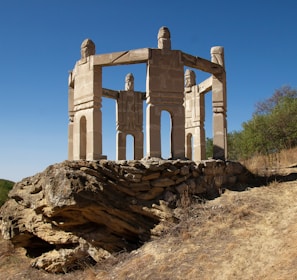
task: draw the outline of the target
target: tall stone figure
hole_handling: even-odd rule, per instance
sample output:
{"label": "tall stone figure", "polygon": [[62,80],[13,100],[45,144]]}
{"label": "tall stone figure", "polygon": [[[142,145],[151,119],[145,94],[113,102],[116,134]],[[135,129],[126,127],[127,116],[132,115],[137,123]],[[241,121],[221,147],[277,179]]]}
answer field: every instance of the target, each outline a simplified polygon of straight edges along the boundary
{"label": "tall stone figure", "polygon": [[125,91],[120,91],[117,100],[117,114],[116,112],[117,120],[117,149],[116,160],[126,160],[126,139],[127,135],[132,135],[134,138],[134,159],[140,160],[143,156],[143,106],[142,93],[134,91],[134,76],[130,73],[126,75],[125,82]]}
{"label": "tall stone figure", "polygon": [[187,158],[196,161],[202,160],[206,158],[205,135],[204,123],[205,121],[205,100],[204,93],[200,93],[199,87],[196,83],[196,76],[194,71],[187,69],[185,72],[185,96],[184,100],[185,110],[185,133],[186,155]]}
{"label": "tall stone figure", "polygon": [[[214,158],[221,159],[227,159],[227,125],[226,112],[227,108],[226,85],[226,71],[221,72],[216,74],[213,74],[212,79],[212,96],[213,118],[213,150]],[[224,59],[224,48],[219,46],[211,47],[211,62],[221,65],[225,70]]]}
{"label": "tall stone figure", "polygon": [[147,157],[161,157],[161,130],[160,123],[161,113],[163,110],[169,112],[171,119],[171,158],[184,158],[185,154],[184,135],[185,135],[184,112],[183,100],[184,82],[184,64],[183,64],[180,51],[171,50],[171,44],[170,33],[167,27],[161,27],[158,34],[158,49],[151,49],[151,55],[147,63],[147,79],[146,100],[147,104],[146,121],[147,151]]}
{"label": "tall stone figure", "polygon": [[102,115],[101,110],[102,88],[102,67],[93,64],[93,59],[95,52],[95,45],[89,38],[83,41],[81,48],[81,59],[76,64],[73,71],[69,74],[69,116],[70,120],[69,127],[69,153],[68,158],[76,160],[80,159],[93,160],[97,160],[103,158],[102,153]]}

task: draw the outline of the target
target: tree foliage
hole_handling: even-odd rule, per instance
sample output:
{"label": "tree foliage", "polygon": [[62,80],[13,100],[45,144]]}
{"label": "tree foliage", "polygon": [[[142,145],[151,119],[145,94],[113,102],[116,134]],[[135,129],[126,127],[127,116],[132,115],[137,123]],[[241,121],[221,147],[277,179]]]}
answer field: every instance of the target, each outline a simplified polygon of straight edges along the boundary
{"label": "tree foliage", "polygon": [[0,179],[0,206],[2,206],[7,199],[8,197],[8,193],[12,188],[14,184],[14,182],[8,180]]}
{"label": "tree foliage", "polygon": [[256,103],[255,107],[256,107],[254,114],[257,115],[266,115],[270,113],[280,104],[285,100],[283,99],[296,99],[297,97],[297,90],[293,89],[289,86],[284,86],[279,89],[277,89],[271,97],[261,102]]}
{"label": "tree foliage", "polygon": [[242,131],[238,132],[233,132],[228,134],[228,157],[231,159],[239,159],[252,157],[253,155],[260,154],[269,154],[284,149],[292,148],[297,146],[297,90],[293,89],[287,86],[276,90],[273,96],[264,101],[256,104],[256,109],[251,120],[247,121],[242,124]]}
{"label": "tree foliage", "polygon": [[212,158],[213,156],[213,140],[212,138],[208,138],[207,136],[206,141],[206,158],[209,159],[207,158]]}

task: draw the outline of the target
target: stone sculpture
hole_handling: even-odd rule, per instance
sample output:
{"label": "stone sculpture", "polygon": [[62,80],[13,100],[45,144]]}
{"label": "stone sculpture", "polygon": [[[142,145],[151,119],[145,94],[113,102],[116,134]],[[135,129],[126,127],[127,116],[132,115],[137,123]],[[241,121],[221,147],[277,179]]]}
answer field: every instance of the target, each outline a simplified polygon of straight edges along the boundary
{"label": "stone sculpture", "polygon": [[[95,160],[106,158],[102,154],[102,123],[101,102],[103,97],[113,98],[117,100],[117,159],[125,159],[126,147],[126,138],[130,133],[134,138],[134,159],[143,158],[142,101],[146,100],[146,158],[161,158],[161,145],[160,120],[162,111],[169,112],[172,124],[171,131],[171,158],[176,159],[188,158],[198,160],[205,159],[204,105],[204,94],[212,90],[213,108],[213,159],[226,159],[227,153],[226,88],[226,75],[224,65],[224,47],[212,47],[211,52],[211,61],[176,50],[171,50],[171,36],[168,27],[161,27],[158,33],[158,48],[146,48],[106,54],[95,54],[95,45],[89,38],[81,44],[81,58],[76,64],[69,76],[69,115],[68,158],[76,160],[82,159]],[[130,64],[146,63],[147,70],[146,85],[146,93],[134,91],[134,82],[131,74],[126,77],[125,91],[118,91],[102,88],[102,67],[109,66]],[[193,73],[189,71],[184,78],[184,66],[210,73],[210,77],[198,85],[195,84]],[[122,120],[125,114],[125,121]]]}
{"label": "stone sculpture", "polygon": [[142,98],[143,94],[139,92],[134,92],[134,79],[133,74],[129,73],[125,79],[125,91],[120,91],[117,100],[117,160],[122,160],[126,159],[126,139],[127,135],[133,135],[135,144],[134,147],[134,159],[141,159],[143,156],[143,102]]}

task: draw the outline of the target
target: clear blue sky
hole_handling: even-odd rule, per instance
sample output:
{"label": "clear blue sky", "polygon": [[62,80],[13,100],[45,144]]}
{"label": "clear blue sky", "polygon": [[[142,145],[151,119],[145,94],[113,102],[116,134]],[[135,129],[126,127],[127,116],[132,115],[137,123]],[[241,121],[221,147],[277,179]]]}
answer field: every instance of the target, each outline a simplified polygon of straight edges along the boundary
{"label": "clear blue sky", "polygon": [[[242,122],[246,121],[252,117],[255,103],[271,96],[275,90],[284,85],[297,86],[296,66],[297,62],[297,1],[293,0],[248,1],[228,0],[199,1],[195,0],[181,1],[169,1],[155,0],[145,1],[54,0],[1,0],[0,5],[0,101],[0,177],[16,181],[44,170],[47,166],[67,159],[68,89],[67,83],[69,70],[73,69],[75,63],[80,57],[80,45],[85,38],[90,38],[96,43],[96,54],[148,47],[157,48],[157,32],[161,26],[166,26],[171,30],[172,47],[210,60],[210,47],[217,45],[224,46],[227,77],[228,115],[228,131],[240,130]],[[103,74],[103,86],[114,89],[123,89],[125,73],[134,72],[136,90],[145,90],[145,66],[105,68]],[[115,158],[115,102],[107,99],[103,104],[103,152],[111,159]],[[208,104],[206,125],[207,135],[211,138],[211,109]],[[203,75],[198,73],[197,80],[203,79]]]}

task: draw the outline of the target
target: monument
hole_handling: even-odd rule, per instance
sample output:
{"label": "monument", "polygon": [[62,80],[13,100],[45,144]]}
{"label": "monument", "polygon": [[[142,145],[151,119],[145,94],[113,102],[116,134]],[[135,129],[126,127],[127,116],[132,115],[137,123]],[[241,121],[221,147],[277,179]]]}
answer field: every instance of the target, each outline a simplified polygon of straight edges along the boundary
{"label": "monument", "polygon": [[[81,46],[81,59],[77,61],[74,68],[69,75],[69,99],[68,156],[69,160],[97,160],[107,158],[102,153],[102,114],[101,110],[102,98],[106,97],[115,99],[117,103],[116,118],[117,126],[117,160],[126,159],[126,137],[131,134],[134,138],[134,159],[140,159],[144,157],[143,150],[144,143],[143,128],[143,102],[146,101],[146,153],[145,158],[161,158],[161,129],[160,120],[162,111],[169,112],[171,119],[171,139],[170,143],[172,159],[182,159],[186,158],[197,161],[205,159],[205,131],[204,127],[205,115],[205,108],[204,95],[208,92],[212,91],[213,125],[213,159],[226,159],[227,155],[226,85],[226,75],[224,63],[224,47],[211,47],[211,61],[176,50],[171,50],[171,36],[168,27],[161,27],[158,33],[158,48],[145,48],[105,54],[96,54],[95,45],[90,39],[86,39]],[[145,63],[147,68],[146,87],[146,92],[134,91],[134,75],[130,73],[126,76],[125,85],[125,90],[102,89],[102,67],[131,64]],[[209,73],[210,77],[196,85],[195,73],[192,69],[197,69]],[[192,68],[184,71],[185,67]]]}

